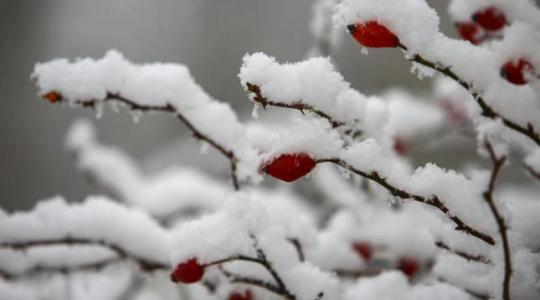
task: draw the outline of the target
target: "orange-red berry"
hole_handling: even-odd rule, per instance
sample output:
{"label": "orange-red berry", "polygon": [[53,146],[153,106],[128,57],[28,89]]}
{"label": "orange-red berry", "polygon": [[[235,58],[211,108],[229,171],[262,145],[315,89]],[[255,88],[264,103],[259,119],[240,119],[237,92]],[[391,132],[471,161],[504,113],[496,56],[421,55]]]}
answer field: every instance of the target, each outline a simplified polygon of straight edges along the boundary
{"label": "orange-red berry", "polygon": [[491,31],[497,31],[503,28],[507,23],[507,19],[505,15],[502,11],[495,7],[489,7],[477,12],[473,16],[473,20],[486,30]]}
{"label": "orange-red berry", "polygon": [[195,283],[201,280],[204,274],[204,266],[198,263],[197,258],[192,258],[184,262],[179,263],[175,269],[170,275],[171,280],[176,283],[182,283],[186,284]]}
{"label": "orange-red berry", "polygon": [[287,182],[291,182],[296,180],[308,174],[316,165],[316,161],[308,155],[304,153],[289,153],[280,155],[269,162],[265,163],[261,169],[268,174],[273,177]]}
{"label": "orange-red berry", "polygon": [[534,74],[534,69],[531,63],[524,59],[520,59],[516,61],[509,61],[501,67],[501,76],[510,82],[516,85],[524,85],[528,83],[525,73]]}
{"label": "orange-red berry", "polygon": [[362,257],[365,261],[369,261],[372,259],[374,250],[372,246],[369,242],[363,241],[357,241],[353,243],[353,248],[358,255]]}
{"label": "orange-red berry", "polygon": [[52,103],[55,103],[61,100],[62,98],[61,94],[55,91],[51,91],[47,93],[41,96],[45,99]]}
{"label": "orange-red berry", "polygon": [[400,44],[399,38],[386,27],[380,24],[376,21],[370,21],[366,22],[348,26],[349,31],[358,42],[362,45],[366,47],[373,48],[383,48],[387,47],[394,48],[399,46]]}

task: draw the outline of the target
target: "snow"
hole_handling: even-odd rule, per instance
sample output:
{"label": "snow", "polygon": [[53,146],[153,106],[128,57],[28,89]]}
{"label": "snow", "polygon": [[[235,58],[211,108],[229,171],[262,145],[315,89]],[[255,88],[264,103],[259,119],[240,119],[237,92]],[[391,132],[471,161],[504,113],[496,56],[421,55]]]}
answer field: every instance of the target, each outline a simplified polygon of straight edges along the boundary
{"label": "snow", "polygon": [[167,263],[168,253],[172,241],[170,232],[164,229],[154,220],[141,210],[130,208],[126,208],[103,197],[90,197],[80,204],[69,204],[60,197],[41,202],[30,212],[16,213],[0,220],[0,243],[5,244],[49,240],[60,240],[71,237],[114,245],[118,245],[128,253],[150,261],[155,261],[163,264]]}
{"label": "snow", "polygon": [[238,169],[238,174],[241,180],[259,180],[257,172],[258,159],[255,151],[248,142],[245,136],[245,129],[228,104],[213,99],[195,82],[186,66],[172,63],[134,64],[125,59],[118,51],[109,50],[102,59],[81,58],[71,62],[66,59],[56,59],[49,62],[37,64],[32,75],[36,82],[42,95],[49,92],[53,91],[61,94],[64,100],[73,105],[81,101],[95,100],[99,109],[110,94],[122,96],[138,105],[164,107],[170,105],[190,122],[200,132],[234,153],[239,162]]}
{"label": "snow", "polygon": [[423,0],[381,0],[377,1],[363,0],[345,0],[338,4],[335,10],[334,19],[336,25],[343,27],[348,25],[365,23],[373,20],[388,28],[392,32],[397,35],[401,43],[408,47],[411,53],[418,53],[423,49],[429,46],[435,38],[439,30],[439,18],[436,12]]}
{"label": "snow", "polygon": [[412,286],[408,283],[406,278],[402,274],[395,272],[388,272],[372,278],[361,279],[344,293],[343,299],[347,300],[360,299],[379,299],[383,300],[400,299],[428,300],[433,298],[433,295],[437,295],[438,299],[472,299],[472,297],[456,288],[444,283],[437,283],[427,286]]}

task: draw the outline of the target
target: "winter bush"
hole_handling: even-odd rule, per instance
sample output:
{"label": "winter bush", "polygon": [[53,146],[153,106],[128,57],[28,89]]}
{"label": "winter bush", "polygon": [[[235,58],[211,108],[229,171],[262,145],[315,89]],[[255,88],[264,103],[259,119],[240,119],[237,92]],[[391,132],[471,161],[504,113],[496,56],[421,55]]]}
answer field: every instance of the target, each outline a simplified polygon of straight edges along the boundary
{"label": "winter bush", "polygon": [[[238,77],[254,107],[254,118],[264,110],[286,115],[278,122],[258,120],[243,124],[229,105],[210,96],[195,81],[186,66],[174,63],[135,64],[113,49],[99,59],[57,59],[36,65],[32,76],[43,99],[65,107],[94,109],[99,116],[105,105],[123,106],[137,118],[140,114],[159,112],[171,115],[190,130],[196,140],[220,152],[230,170],[230,184],[183,167],[148,175],[120,149],[101,143],[91,123],[82,120],[74,124],[67,136],[66,147],[82,174],[101,189],[103,196],[91,196],[78,204],[57,197],[39,202],[30,212],[0,213],[0,298],[9,299],[83,299],[286,299],[290,300],[355,299],[540,299],[540,192],[540,11],[529,0],[450,0],[449,11],[463,40],[450,38],[439,31],[439,15],[423,0],[319,0],[314,4],[312,29],[317,43],[303,62],[285,63],[265,53],[245,54]],[[327,56],[347,31],[365,52],[389,47],[412,63],[412,71],[420,77],[433,77],[434,91],[425,102],[403,90],[391,90],[379,96],[364,95],[349,84]],[[434,145],[455,132],[477,141],[479,158],[486,163],[466,162],[461,170],[446,170],[431,162],[417,168],[409,158],[412,150]],[[263,181],[282,180],[278,187],[300,180],[310,191],[268,187]],[[527,179],[498,181],[500,173],[526,174]]]}

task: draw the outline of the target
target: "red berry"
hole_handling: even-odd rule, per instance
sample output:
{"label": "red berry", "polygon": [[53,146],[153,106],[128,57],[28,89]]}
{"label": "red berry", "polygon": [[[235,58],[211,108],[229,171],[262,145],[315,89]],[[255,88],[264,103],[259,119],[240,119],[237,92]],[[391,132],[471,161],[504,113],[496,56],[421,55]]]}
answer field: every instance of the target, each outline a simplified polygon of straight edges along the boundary
{"label": "red berry", "polygon": [[456,23],[456,27],[460,36],[464,39],[476,45],[481,43],[483,41],[484,37],[481,32],[481,28],[479,28],[477,24],[473,23],[465,22],[461,23]]}
{"label": "red berry", "polygon": [[501,76],[510,82],[516,85],[523,85],[527,84],[527,80],[525,74],[526,72],[531,74],[535,71],[531,63],[524,59],[519,59],[517,62],[513,61],[509,61],[501,67]]}
{"label": "red berry", "polygon": [[369,22],[353,25],[349,25],[348,28],[350,32],[357,41],[362,45],[366,47],[375,48],[380,48],[389,47],[393,48],[398,47],[400,43],[399,38],[384,26],[380,24],[376,21],[367,21]]}
{"label": "red berry", "polygon": [[419,263],[414,258],[408,257],[401,257],[398,263],[398,267],[405,275],[409,277],[413,277],[419,270]]}
{"label": "red berry", "polygon": [[370,261],[373,255],[373,248],[370,243],[363,241],[358,241],[353,243],[353,248],[357,254],[367,261]]}
{"label": "red berry", "polygon": [[481,11],[476,12],[473,16],[473,20],[486,30],[491,31],[497,31],[503,28],[507,24],[507,20],[505,14],[496,7],[489,7]]}
{"label": "red berry", "polygon": [[250,289],[246,290],[242,293],[237,291],[233,292],[229,295],[228,300],[252,300],[254,299],[252,294],[250,290],[248,290]]}
{"label": "red berry", "polygon": [[61,100],[62,98],[62,96],[58,93],[56,91],[52,91],[47,93],[41,96],[45,99],[52,103],[55,103]]}
{"label": "red berry", "polygon": [[395,152],[402,156],[404,156],[409,152],[409,148],[405,139],[399,136],[395,136],[393,141],[394,141],[393,147]]}
{"label": "red berry", "polygon": [[178,264],[175,270],[171,273],[170,277],[173,282],[177,283],[179,282],[187,284],[194,283],[200,281],[204,274],[204,267],[198,263],[196,258],[192,258],[187,261],[179,264]]}
{"label": "red berry", "polygon": [[291,182],[296,180],[304,176],[310,172],[316,165],[316,161],[312,158],[306,154],[302,153],[298,154],[283,154],[269,162],[264,164],[262,170],[268,174],[273,177],[287,182]]}

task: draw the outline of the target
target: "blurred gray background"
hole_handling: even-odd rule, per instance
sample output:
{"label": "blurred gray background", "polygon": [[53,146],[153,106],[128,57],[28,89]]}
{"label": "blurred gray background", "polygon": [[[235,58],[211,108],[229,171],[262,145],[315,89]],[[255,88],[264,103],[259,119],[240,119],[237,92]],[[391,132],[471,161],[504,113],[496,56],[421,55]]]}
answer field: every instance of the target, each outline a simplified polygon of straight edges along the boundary
{"label": "blurred gray background", "polygon": [[[64,0],[46,1],[24,0],[0,0],[0,89],[4,104],[0,110],[0,206],[9,210],[30,208],[37,200],[60,194],[71,200],[81,200],[85,194],[97,192],[78,175],[63,147],[64,134],[74,119],[81,117],[94,118],[94,114],[89,110],[69,109],[47,103],[36,96],[37,91],[29,77],[35,63],[59,57],[71,58],[84,56],[101,57],[109,49],[116,48],[133,62],[152,62],[156,61],[179,62],[189,66],[194,77],[213,97],[230,103],[239,113],[241,120],[250,120],[251,105],[237,79],[241,59],[246,52],[262,51],[277,57],[281,61],[300,61],[314,42],[309,26],[313,0],[101,0],[84,1]],[[170,158],[181,164],[192,165],[210,173],[219,173],[226,164],[211,155],[181,155],[181,153],[198,152],[198,146],[184,137],[189,133],[175,119],[162,115],[145,116],[136,125],[128,113],[115,114],[107,110],[102,118],[96,122],[102,140],[119,146],[140,161],[153,161],[146,169],[157,170]],[[341,47],[331,55],[343,75],[358,89],[366,93],[376,93],[395,84],[415,90],[429,88],[429,81],[420,81],[410,73],[410,67],[396,50],[371,51],[369,56],[361,55],[359,46],[351,38],[344,38]],[[447,34],[456,35],[446,13],[447,1],[431,0],[430,4],[441,14],[442,30]],[[151,157],[161,157],[161,166]],[[167,151],[161,149],[176,149],[184,147],[182,151]]]}

